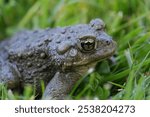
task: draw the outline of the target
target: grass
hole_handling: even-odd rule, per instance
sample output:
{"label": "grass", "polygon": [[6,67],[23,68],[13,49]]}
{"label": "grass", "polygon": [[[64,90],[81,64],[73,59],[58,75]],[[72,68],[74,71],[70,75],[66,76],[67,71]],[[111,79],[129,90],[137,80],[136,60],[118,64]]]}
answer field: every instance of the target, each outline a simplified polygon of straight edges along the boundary
{"label": "grass", "polygon": [[[92,19],[97,18],[101,18],[105,21],[107,28],[107,32],[112,35],[118,46],[115,56],[115,64],[110,64],[110,62],[106,60],[99,63],[96,67],[96,71],[90,74],[86,74],[74,87],[70,95],[72,99],[114,99],[137,100],[141,100],[150,99],[150,28],[149,30],[150,22],[150,0],[112,0],[63,0],[28,0],[24,1],[20,0],[0,0],[0,40],[10,36],[14,34],[18,31],[24,29],[31,29],[51,27],[71,25],[81,23],[88,23]],[[25,93],[21,96],[14,94],[3,86],[0,86],[0,99],[34,99],[32,91],[30,91],[30,88],[25,89]]]}

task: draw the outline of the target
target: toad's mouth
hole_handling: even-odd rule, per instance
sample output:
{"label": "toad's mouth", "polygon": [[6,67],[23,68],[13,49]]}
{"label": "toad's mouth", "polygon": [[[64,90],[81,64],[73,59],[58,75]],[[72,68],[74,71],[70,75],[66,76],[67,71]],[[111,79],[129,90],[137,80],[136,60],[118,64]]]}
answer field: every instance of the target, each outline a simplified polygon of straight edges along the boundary
{"label": "toad's mouth", "polygon": [[113,42],[108,46],[99,48],[94,52],[90,54],[86,55],[88,54],[84,54],[79,58],[81,58],[80,61],[68,61],[64,62],[64,66],[65,68],[70,67],[75,67],[82,66],[94,63],[96,63],[103,60],[108,58],[112,56],[115,52],[116,48],[117,45],[115,41],[111,41]]}

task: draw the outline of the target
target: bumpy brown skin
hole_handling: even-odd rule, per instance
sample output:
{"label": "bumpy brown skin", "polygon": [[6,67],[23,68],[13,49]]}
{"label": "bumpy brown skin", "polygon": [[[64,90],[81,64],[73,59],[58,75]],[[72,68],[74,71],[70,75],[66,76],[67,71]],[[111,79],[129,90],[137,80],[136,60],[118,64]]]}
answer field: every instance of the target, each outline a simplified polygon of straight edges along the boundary
{"label": "bumpy brown skin", "polygon": [[87,70],[101,60],[112,56],[115,51],[116,45],[112,38],[105,33],[104,28],[105,27],[103,21],[99,19],[95,19],[88,24],[81,24],[73,26],[64,27],[62,28],[60,27],[52,29],[49,28],[44,30],[27,31],[21,32],[17,34],[13,37],[0,43],[0,83],[3,83],[9,86],[7,87],[13,89],[24,87],[27,84],[31,84],[35,89],[37,94],[41,94],[41,81],[44,81],[46,88],[42,99],[64,99],[66,95],[70,92],[73,86],[78,80],[82,76],[87,72]]}

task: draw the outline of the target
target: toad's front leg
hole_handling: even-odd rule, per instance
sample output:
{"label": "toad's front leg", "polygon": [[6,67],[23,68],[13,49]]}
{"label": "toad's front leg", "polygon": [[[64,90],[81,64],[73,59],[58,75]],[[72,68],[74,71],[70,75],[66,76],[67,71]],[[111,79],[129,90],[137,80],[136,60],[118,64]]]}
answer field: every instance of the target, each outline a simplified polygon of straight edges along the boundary
{"label": "toad's front leg", "polygon": [[7,88],[11,89],[15,89],[19,87],[20,80],[21,76],[15,65],[12,64],[5,60],[3,60],[3,57],[2,59],[0,55],[0,84],[6,85],[7,87]]}
{"label": "toad's front leg", "polygon": [[75,73],[63,73],[57,72],[53,78],[49,83],[47,86],[43,96],[43,99],[64,99],[69,92],[70,92],[74,85],[78,80],[81,76],[79,74]]}

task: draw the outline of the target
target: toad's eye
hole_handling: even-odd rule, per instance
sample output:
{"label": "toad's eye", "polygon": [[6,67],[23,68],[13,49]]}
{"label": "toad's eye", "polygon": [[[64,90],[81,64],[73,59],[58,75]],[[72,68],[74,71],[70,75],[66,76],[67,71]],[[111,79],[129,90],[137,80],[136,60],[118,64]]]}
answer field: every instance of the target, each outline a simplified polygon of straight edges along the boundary
{"label": "toad's eye", "polygon": [[83,37],[85,38],[80,38],[80,43],[79,47],[81,50],[81,51],[85,52],[89,52],[94,50],[96,46],[95,38],[93,37]]}

